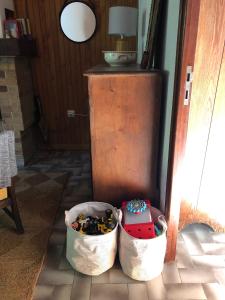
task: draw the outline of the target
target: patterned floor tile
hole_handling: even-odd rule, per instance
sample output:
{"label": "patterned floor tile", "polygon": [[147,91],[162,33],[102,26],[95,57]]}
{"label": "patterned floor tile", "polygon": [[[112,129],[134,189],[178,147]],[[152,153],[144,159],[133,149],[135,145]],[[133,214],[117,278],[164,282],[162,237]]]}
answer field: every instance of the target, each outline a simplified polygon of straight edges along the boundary
{"label": "patterned floor tile", "polygon": [[192,256],[192,260],[195,266],[199,267],[203,267],[220,268],[225,268],[225,255],[200,255],[198,256]]}
{"label": "patterned floor tile", "polygon": [[215,268],[213,269],[212,270],[214,275],[217,280],[217,282],[221,284],[221,285],[225,285],[225,268]]}
{"label": "patterned floor tile", "polygon": [[88,300],[90,299],[91,287],[91,276],[87,276],[79,273],[76,273],[75,276],[71,294],[71,300]]}
{"label": "patterned floor tile", "polygon": [[149,299],[161,300],[165,300],[167,296],[167,292],[165,286],[163,282],[162,276],[161,275],[156,278],[152,280],[147,282],[147,290]]}
{"label": "patterned floor tile", "polygon": [[91,295],[90,300],[128,300],[128,289],[127,284],[93,284],[91,288]]}
{"label": "patterned floor tile", "polygon": [[201,268],[185,269],[179,269],[179,271],[182,283],[213,283],[217,282],[217,280],[212,269],[211,268],[207,268],[199,267]]}
{"label": "patterned floor tile", "polygon": [[217,283],[210,283],[206,284],[203,284],[203,288],[206,296],[208,300],[224,300],[225,298],[225,286],[220,285]]}
{"label": "patterned floor tile", "polygon": [[188,254],[185,243],[183,242],[179,242],[177,243],[176,256],[176,263],[178,268],[192,268],[194,266],[190,255]]}
{"label": "patterned floor tile", "polygon": [[49,245],[47,250],[47,254],[45,258],[44,265],[45,266],[48,268],[57,269],[59,265],[59,263],[63,253],[63,250],[64,246],[62,245]]}
{"label": "patterned floor tile", "polygon": [[174,299],[180,300],[189,299],[198,300],[203,299],[207,299],[207,298],[204,292],[203,288],[201,284],[189,284],[184,283],[180,284],[174,284],[166,285],[166,298],[163,299]]}
{"label": "patterned floor tile", "polygon": [[182,232],[182,236],[184,240],[187,250],[190,256],[191,255],[203,255],[204,253],[203,249],[202,249],[201,245],[196,236],[195,233],[187,232]]}
{"label": "patterned floor tile", "polygon": [[213,242],[221,243],[225,243],[225,233],[211,233],[211,235]]}
{"label": "patterned floor tile", "polygon": [[201,246],[205,254],[216,255],[225,255],[225,243],[215,243],[211,242],[213,243],[201,243]]}
{"label": "patterned floor tile", "polygon": [[38,279],[38,285],[56,285],[73,284],[74,278],[74,271],[72,270],[61,270],[46,268],[44,268],[40,274],[40,275]]}
{"label": "patterned floor tile", "polygon": [[109,273],[109,277],[110,283],[138,283],[138,281],[136,281],[129,277],[125,274],[123,273],[121,268],[119,269],[111,268],[113,269],[110,269]]}
{"label": "patterned floor tile", "polygon": [[66,240],[66,238],[65,231],[60,229],[54,229],[52,233],[49,240],[49,245],[64,245]]}
{"label": "patterned floor tile", "polygon": [[59,285],[54,288],[53,293],[50,299],[48,300],[70,300],[71,298],[72,285]]}
{"label": "patterned floor tile", "polygon": [[73,270],[72,266],[71,266],[66,257],[65,255],[66,254],[62,255],[59,262],[59,266],[58,269],[61,270]]}
{"label": "patterned floor tile", "polygon": [[164,284],[177,283],[181,283],[181,280],[176,263],[175,262],[173,263],[168,263],[164,264],[164,266],[162,274]]}
{"label": "patterned floor tile", "polygon": [[34,292],[33,299],[34,300],[40,300],[49,299],[53,294],[53,293],[55,286],[53,285],[37,285]]}
{"label": "patterned floor tile", "polygon": [[52,152],[41,152],[28,168],[32,173],[32,170],[43,172],[66,171],[70,173],[60,210],[56,219],[51,238],[50,236],[48,254],[46,260],[46,264],[41,273],[35,290],[34,299],[42,300],[46,299],[51,300],[66,299],[77,300],[134,300],[138,299],[143,300],[163,300],[206,299],[210,300],[217,299],[225,299],[224,295],[225,275],[225,257],[223,253],[225,241],[225,234],[213,233],[209,227],[203,224],[195,224],[186,227],[183,232],[178,235],[176,263],[168,264],[165,265],[162,275],[146,283],[135,281],[123,274],[121,268],[118,257],[117,257],[113,268],[99,276],[87,276],[74,271],[68,262],[65,256],[65,248],[66,230],[64,218],[64,211],[79,203],[91,201],[92,197],[91,168],[89,152],[58,151]]}
{"label": "patterned floor tile", "polygon": [[57,216],[56,217],[55,221],[54,226],[53,225],[54,230],[66,230],[65,219],[65,212],[64,210],[60,210]]}
{"label": "patterned floor tile", "polygon": [[110,283],[110,271],[106,271],[108,272],[105,272],[102,274],[98,276],[92,276],[92,284],[101,284]]}
{"label": "patterned floor tile", "polygon": [[49,177],[46,175],[42,173],[38,174],[37,174],[28,178],[27,180],[26,178],[26,182],[30,184],[31,185],[37,185],[46,181],[49,180]]}
{"label": "patterned floor tile", "polygon": [[[212,235],[211,236],[212,231],[210,227],[207,227],[209,226],[201,228],[204,230],[196,230],[194,233],[200,243],[209,243],[213,242]],[[201,225],[203,225],[202,223]]]}
{"label": "patterned floor tile", "polygon": [[149,300],[147,290],[146,284],[128,284],[128,286],[129,300],[135,300],[139,299],[144,300]]}

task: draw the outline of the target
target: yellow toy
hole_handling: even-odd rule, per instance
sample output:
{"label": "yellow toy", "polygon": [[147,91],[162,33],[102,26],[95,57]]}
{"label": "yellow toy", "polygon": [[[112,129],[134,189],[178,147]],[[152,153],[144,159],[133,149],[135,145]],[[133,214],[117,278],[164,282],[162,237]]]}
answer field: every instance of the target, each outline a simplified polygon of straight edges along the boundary
{"label": "yellow toy", "polygon": [[8,196],[7,192],[7,188],[0,188],[0,200],[3,200],[7,198]]}

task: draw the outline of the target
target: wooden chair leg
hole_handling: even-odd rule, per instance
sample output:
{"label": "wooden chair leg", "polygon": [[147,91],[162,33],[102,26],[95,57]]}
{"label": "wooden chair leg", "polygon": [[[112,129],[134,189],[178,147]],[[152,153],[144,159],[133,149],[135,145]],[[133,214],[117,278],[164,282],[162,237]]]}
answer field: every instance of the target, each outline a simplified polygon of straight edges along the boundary
{"label": "wooden chair leg", "polygon": [[18,233],[24,233],[24,230],[20,216],[17,204],[16,196],[15,191],[13,183],[11,187],[8,187],[8,193],[10,200],[10,202],[12,210],[12,214],[16,227]]}

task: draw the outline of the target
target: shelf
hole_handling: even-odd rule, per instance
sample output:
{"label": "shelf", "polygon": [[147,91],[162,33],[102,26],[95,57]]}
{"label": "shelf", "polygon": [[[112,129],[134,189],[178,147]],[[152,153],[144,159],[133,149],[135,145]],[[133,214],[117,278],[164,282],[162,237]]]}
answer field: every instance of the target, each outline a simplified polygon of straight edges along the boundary
{"label": "shelf", "polygon": [[0,39],[0,57],[14,57],[21,56],[32,57],[36,56],[37,52],[36,48],[36,44],[35,40],[21,39]]}
{"label": "shelf", "polygon": [[107,75],[116,74],[114,75],[123,74],[145,74],[149,74],[160,73],[161,71],[154,69],[149,70],[140,68],[140,65],[136,64],[126,66],[122,66],[114,67],[104,64],[106,65],[98,65],[88,70],[84,73],[85,76],[96,75]]}

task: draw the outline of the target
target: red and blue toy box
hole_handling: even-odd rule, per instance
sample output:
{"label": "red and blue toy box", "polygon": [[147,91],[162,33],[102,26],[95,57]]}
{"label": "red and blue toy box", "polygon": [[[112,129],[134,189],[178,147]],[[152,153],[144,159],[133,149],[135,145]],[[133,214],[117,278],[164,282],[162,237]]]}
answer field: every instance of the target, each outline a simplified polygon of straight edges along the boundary
{"label": "red and blue toy box", "polygon": [[130,235],[136,238],[143,239],[150,239],[155,237],[156,236],[155,232],[154,223],[152,220],[150,208],[150,201],[148,200],[140,200],[134,199],[136,200],[126,201],[122,201],[122,206],[123,218],[122,220],[123,226],[125,230]]}

